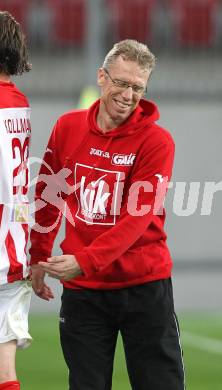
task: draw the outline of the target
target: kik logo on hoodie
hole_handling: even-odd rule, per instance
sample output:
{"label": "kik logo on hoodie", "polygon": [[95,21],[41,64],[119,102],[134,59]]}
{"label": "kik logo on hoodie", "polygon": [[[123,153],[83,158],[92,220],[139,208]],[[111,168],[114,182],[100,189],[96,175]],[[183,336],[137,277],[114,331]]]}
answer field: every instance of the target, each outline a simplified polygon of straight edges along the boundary
{"label": "kik logo on hoodie", "polygon": [[76,189],[75,193],[78,203],[78,209],[75,217],[89,224],[106,225],[115,225],[116,221],[116,217],[119,213],[118,211],[120,207],[122,186],[120,185],[121,179],[124,175],[124,173],[116,171],[112,171],[85,165],[77,163],[75,167],[75,185]]}

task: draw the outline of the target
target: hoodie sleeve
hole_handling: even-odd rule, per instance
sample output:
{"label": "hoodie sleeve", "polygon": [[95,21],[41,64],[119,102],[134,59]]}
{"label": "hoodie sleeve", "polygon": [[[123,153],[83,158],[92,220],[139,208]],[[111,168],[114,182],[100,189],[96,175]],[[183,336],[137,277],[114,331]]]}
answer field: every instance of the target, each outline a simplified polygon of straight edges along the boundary
{"label": "hoodie sleeve", "polygon": [[137,164],[132,175],[128,193],[126,200],[122,206],[120,215],[116,225],[98,237],[87,247],[80,251],[75,253],[78,262],[83,272],[87,276],[95,272],[101,271],[124,253],[144,234],[154,217],[157,218],[158,211],[163,207],[163,203],[166,195],[167,185],[171,177],[174,157],[174,144],[171,136],[166,136],[158,145],[154,146],[149,154],[144,153],[143,156]]}
{"label": "hoodie sleeve", "polygon": [[45,261],[50,256],[55,238],[61,224],[62,217],[64,206],[64,202],[60,191],[61,185],[61,180],[57,174],[61,169],[60,161],[56,146],[56,131],[58,124],[57,122],[54,128],[48,143],[41,167],[39,172],[35,195],[35,224],[32,228],[30,236],[31,246],[29,252],[31,256],[30,264],[32,265],[38,263],[38,261]]}

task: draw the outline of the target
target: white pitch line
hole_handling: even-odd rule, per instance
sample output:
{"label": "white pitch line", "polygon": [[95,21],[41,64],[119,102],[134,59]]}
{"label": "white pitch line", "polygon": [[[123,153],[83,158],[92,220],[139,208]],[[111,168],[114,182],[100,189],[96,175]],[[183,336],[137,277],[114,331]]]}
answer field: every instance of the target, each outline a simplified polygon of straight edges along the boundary
{"label": "white pitch line", "polygon": [[182,345],[183,343],[195,348],[212,353],[222,355],[222,341],[214,339],[207,337],[196,335],[192,333],[184,331],[185,332],[181,332],[181,335]]}

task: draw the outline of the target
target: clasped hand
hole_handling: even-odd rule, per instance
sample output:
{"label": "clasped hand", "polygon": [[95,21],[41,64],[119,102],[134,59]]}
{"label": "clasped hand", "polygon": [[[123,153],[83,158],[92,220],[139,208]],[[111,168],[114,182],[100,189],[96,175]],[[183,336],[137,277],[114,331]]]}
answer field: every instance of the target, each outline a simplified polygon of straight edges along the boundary
{"label": "clasped hand", "polygon": [[43,262],[41,261],[38,263],[41,268],[51,277],[66,281],[70,279],[74,278],[79,275],[82,274],[80,267],[77,261],[76,260],[75,256],[71,255],[62,255],[60,256],[54,256],[47,259],[47,262]]}
{"label": "clasped hand", "polygon": [[41,261],[31,266],[32,272],[32,286],[35,293],[38,297],[47,301],[54,298],[54,294],[50,287],[45,282],[44,280],[46,272],[50,276],[57,279],[61,279],[66,281],[75,277],[82,274],[81,270],[77,261],[76,260],[75,256],[71,255],[62,255],[60,256],[54,256],[47,259],[47,262],[43,262]]}

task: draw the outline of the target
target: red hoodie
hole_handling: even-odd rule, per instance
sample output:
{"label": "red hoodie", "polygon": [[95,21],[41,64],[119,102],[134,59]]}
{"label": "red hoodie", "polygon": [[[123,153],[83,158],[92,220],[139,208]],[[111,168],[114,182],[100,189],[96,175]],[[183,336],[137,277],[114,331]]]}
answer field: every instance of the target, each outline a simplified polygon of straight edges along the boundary
{"label": "red hoodie", "polygon": [[[165,210],[158,212],[163,203],[167,181],[171,177],[174,153],[174,144],[170,134],[154,122],[160,117],[155,104],[142,99],[138,107],[122,125],[104,134],[98,126],[96,120],[99,108],[99,99],[87,110],[70,112],[60,117],[54,128],[48,144],[36,189],[36,200],[44,199],[51,202],[36,212],[37,231],[35,227],[31,233],[31,265],[50,257],[54,240],[60,226],[62,202],[66,201],[66,229],[65,238],[61,245],[63,254],[74,254],[84,274],[62,284],[69,288],[77,288],[81,287],[101,289],[121,288],[150,281],[167,278],[171,275],[172,261],[166,242],[166,235],[163,229],[165,218]],[[41,233],[40,226],[49,226],[49,232]],[[76,185],[75,192],[72,185]],[[60,198],[57,191],[61,192]]]}

